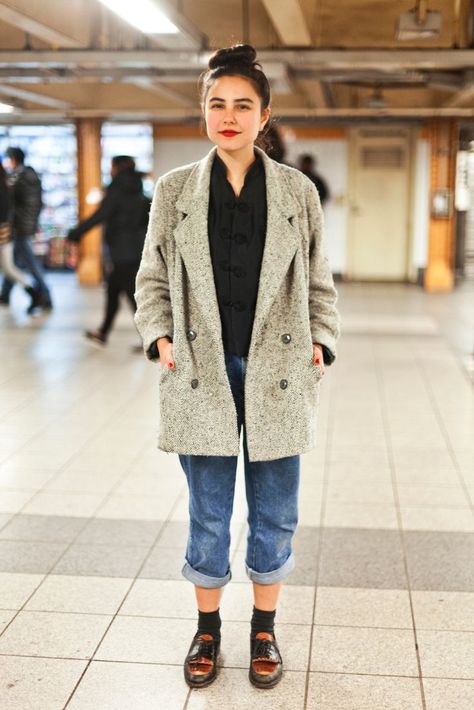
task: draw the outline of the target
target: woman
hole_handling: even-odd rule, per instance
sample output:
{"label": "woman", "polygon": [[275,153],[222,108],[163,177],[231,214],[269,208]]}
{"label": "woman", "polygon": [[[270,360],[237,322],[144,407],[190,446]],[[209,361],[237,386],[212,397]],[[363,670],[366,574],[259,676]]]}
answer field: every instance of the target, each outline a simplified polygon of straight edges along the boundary
{"label": "woman", "polygon": [[255,143],[270,119],[270,89],[252,46],[239,45],[218,51],[210,58],[208,71],[201,77],[201,106],[209,138],[216,145],[203,160],[166,173],[157,184],[136,288],[137,312],[135,317],[148,358],[161,361],[159,449],[178,453],[189,487],[190,530],[183,575],[195,585],[199,625],[184,663],[185,680],[192,687],[204,687],[216,678],[220,638],[219,604],[223,587],[231,578],[229,562],[229,535],[240,434],[242,429],[249,530],[247,544],[246,571],[253,584],[254,606],[251,622],[249,679],[257,688],[275,687],[282,675],[282,662],[274,631],[274,619],[282,581],[295,567],[290,543],[296,527],[300,453],[313,448],[318,391],[325,364],[333,362],[339,329],[335,290],[323,243],[319,198],[313,184],[297,170],[271,160]]}
{"label": "woman", "polygon": [[31,286],[25,273],[15,266],[13,252],[14,245],[11,239],[10,222],[10,211],[11,207],[6,172],[0,161],[0,267],[3,271],[6,278],[23,286],[25,290],[31,298],[31,302],[27,310],[29,315],[38,307],[42,305],[43,300],[39,291]]}
{"label": "woman", "polygon": [[106,191],[105,196],[98,208],[93,214],[68,233],[68,240],[78,242],[83,234],[100,223],[105,223],[105,242],[107,246],[112,267],[107,277],[107,296],[105,313],[99,329],[85,332],[86,337],[100,346],[105,346],[119,308],[119,296],[124,293],[135,313],[136,307],[134,296],[136,276],[140,261],[148,221],[149,201],[143,193],[142,176],[135,170],[135,162],[132,157],[123,155],[113,157],[110,172],[112,180]]}

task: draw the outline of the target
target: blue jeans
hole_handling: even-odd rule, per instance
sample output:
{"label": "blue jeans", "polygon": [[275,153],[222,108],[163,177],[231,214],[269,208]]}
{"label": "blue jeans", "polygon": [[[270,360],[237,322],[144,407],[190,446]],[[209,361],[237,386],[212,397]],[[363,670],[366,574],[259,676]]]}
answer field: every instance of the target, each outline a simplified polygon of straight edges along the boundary
{"label": "blue jeans", "polygon": [[[243,444],[246,494],[248,506],[248,531],[246,561],[246,571],[249,578],[258,584],[273,584],[282,580],[293,570],[295,565],[291,545],[293,535],[297,525],[297,511],[300,463],[299,455],[268,461],[249,462],[244,422],[245,417],[244,387],[247,358],[225,352],[225,359],[227,372],[237,412],[237,423],[239,434],[243,428]],[[232,514],[237,464],[237,456],[212,456],[178,455],[188,483],[190,523],[185,564],[182,571],[184,577],[196,585],[205,588],[220,588],[231,580],[229,557],[230,537],[230,523]]]}
{"label": "blue jeans", "polygon": [[[35,286],[47,300],[50,300],[50,293],[47,285],[44,279],[42,268],[39,261],[36,256],[31,245],[31,238],[16,238],[13,240],[14,248],[14,260],[16,265],[29,272],[33,277]],[[1,293],[1,299],[8,300],[12,287],[13,289],[14,282],[7,278],[4,278]]]}

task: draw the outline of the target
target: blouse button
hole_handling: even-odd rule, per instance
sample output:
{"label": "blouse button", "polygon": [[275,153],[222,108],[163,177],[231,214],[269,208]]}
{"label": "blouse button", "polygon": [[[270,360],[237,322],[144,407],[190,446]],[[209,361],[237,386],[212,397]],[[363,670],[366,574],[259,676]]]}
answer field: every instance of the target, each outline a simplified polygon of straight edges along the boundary
{"label": "blouse button", "polygon": [[198,379],[193,379],[191,382],[191,386],[194,390],[195,389],[197,388],[199,383]]}
{"label": "blouse button", "polygon": [[287,333],[288,334],[283,334],[281,337],[282,342],[285,344],[287,344],[291,342],[291,335]]}
{"label": "blouse button", "polygon": [[247,242],[247,238],[245,234],[241,233],[236,233],[233,238],[236,243],[240,245],[245,243]]}
{"label": "blouse button", "polygon": [[249,205],[245,202],[239,202],[238,206],[238,210],[243,213],[247,213],[250,209]]}
{"label": "blouse button", "polygon": [[243,312],[244,311],[246,307],[244,303],[241,301],[237,301],[233,303],[233,305],[234,309],[239,312]]}
{"label": "blouse button", "polygon": [[282,379],[280,382],[280,388],[284,390],[285,389],[288,387],[288,381],[286,379]]}
{"label": "blouse button", "polygon": [[238,278],[245,276],[245,271],[242,267],[238,266],[237,266],[233,268],[233,274]]}
{"label": "blouse button", "polygon": [[225,204],[226,208],[230,210],[234,210],[235,208],[235,203],[234,203],[230,201],[226,201]]}
{"label": "blouse button", "polygon": [[222,239],[226,240],[231,239],[231,234],[229,230],[225,228],[222,228],[220,232]]}

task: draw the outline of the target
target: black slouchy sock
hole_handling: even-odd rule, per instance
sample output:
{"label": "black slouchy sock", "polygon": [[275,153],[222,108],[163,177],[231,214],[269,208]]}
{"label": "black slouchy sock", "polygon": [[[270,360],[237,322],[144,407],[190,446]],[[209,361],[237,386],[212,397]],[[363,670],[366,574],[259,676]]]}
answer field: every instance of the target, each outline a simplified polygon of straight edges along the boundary
{"label": "black slouchy sock", "polygon": [[276,613],[276,609],[272,611],[261,610],[253,606],[253,613],[251,621],[251,637],[253,638],[260,632],[266,632],[272,634],[274,637],[274,622]]}
{"label": "black slouchy sock", "polygon": [[210,612],[203,612],[198,609],[198,633],[207,634],[212,635],[215,640],[220,640],[221,636],[220,630],[221,626],[221,621],[219,607],[216,611]]}

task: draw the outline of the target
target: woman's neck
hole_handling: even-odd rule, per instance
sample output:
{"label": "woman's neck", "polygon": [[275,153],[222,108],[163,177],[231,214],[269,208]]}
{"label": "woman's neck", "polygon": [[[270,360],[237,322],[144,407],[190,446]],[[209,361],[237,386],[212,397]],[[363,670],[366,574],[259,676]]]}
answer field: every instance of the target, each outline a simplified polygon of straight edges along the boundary
{"label": "woman's neck", "polygon": [[217,153],[226,166],[227,170],[227,176],[230,182],[234,182],[238,183],[244,180],[245,176],[255,159],[254,144],[239,151],[234,151],[230,153],[217,148]]}

